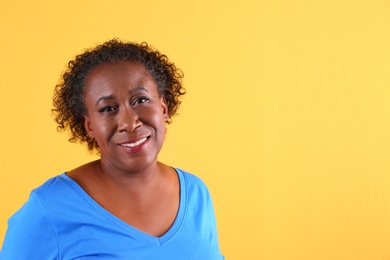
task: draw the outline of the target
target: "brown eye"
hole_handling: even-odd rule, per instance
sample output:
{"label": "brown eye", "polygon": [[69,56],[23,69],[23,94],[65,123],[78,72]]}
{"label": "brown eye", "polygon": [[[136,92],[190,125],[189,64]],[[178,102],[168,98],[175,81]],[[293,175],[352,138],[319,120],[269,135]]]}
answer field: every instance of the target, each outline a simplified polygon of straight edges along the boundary
{"label": "brown eye", "polygon": [[106,106],[102,108],[98,111],[102,113],[103,112],[111,112],[116,110],[116,108],[111,106]]}
{"label": "brown eye", "polygon": [[139,97],[134,100],[133,105],[136,105],[145,103],[149,101],[150,99],[146,97],[142,96],[143,97]]}

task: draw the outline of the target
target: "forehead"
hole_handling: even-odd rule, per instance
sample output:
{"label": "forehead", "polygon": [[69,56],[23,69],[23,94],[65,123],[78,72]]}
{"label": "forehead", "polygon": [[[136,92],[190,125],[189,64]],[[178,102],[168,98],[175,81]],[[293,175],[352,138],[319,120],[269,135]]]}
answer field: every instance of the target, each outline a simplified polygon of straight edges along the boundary
{"label": "forehead", "polygon": [[99,65],[95,68],[90,71],[87,76],[85,80],[85,86],[90,85],[95,83],[107,81],[111,81],[126,82],[133,83],[137,81],[148,80],[154,80],[152,76],[145,66],[138,62],[130,61],[117,61],[112,63],[104,63]]}
{"label": "forehead", "polygon": [[85,80],[83,94],[84,98],[88,95],[112,94],[112,92],[123,91],[127,91],[133,88],[144,87],[150,91],[159,93],[157,85],[153,77],[147,69],[141,63],[132,61],[118,61],[113,63],[105,63],[98,66],[89,72]]}

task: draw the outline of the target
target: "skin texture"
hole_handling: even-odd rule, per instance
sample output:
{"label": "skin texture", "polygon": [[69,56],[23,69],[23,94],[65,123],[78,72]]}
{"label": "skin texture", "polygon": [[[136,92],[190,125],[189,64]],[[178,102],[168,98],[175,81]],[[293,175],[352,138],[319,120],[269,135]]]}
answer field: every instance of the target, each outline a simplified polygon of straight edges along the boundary
{"label": "skin texture", "polygon": [[179,183],[177,175],[173,169],[157,161],[157,157],[162,147],[164,141],[168,116],[167,105],[163,95],[159,95],[155,81],[148,71],[138,62],[118,61],[114,63],[102,64],[90,72],[85,80],[84,102],[86,113],[84,120],[85,129],[90,137],[96,140],[100,148],[101,159],[82,166],[69,172],[68,176],[75,180],[89,195],[103,207],[114,215],[136,228],[153,236],[160,236],[167,232],[175,220],[179,205]]}

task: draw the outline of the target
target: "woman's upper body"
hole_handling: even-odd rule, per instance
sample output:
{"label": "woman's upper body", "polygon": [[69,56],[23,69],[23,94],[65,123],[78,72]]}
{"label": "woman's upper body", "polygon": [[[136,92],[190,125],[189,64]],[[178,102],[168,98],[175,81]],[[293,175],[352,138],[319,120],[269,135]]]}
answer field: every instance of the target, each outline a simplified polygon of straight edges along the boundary
{"label": "woman's upper body", "polygon": [[176,168],[175,172],[180,182],[180,204],[175,220],[168,230],[160,236],[154,236],[142,231],[119,218],[104,208],[91,197],[72,179],[65,173],[51,179],[37,189],[32,192],[29,200],[9,221],[9,227],[0,259],[92,259],[96,258],[109,259],[174,259],[197,260],[202,259],[219,260],[223,259],[219,250],[217,233],[212,203],[206,187],[202,181],[193,175]]}
{"label": "woman's upper body", "polygon": [[157,161],[157,157],[162,147],[166,131],[166,121],[168,117],[167,105],[163,95],[159,95],[156,83],[153,78],[143,65],[135,62],[119,61],[111,64],[102,64],[90,72],[85,81],[84,98],[86,113],[84,117],[84,125],[88,135],[99,144],[101,160],[92,164],[88,164],[69,172],[69,176],[77,182],[88,194],[109,211],[126,222],[150,234],[159,236],[166,232],[175,219],[179,202],[179,184],[178,179],[173,169]]}
{"label": "woman's upper body", "polygon": [[[70,141],[86,143],[91,151],[97,151],[100,155],[100,160],[83,165],[54,180],[65,179],[67,183],[76,183],[78,188],[72,188],[79,191],[77,197],[93,202],[106,211],[103,215],[110,214],[133,229],[155,238],[163,238],[177,224],[181,209],[187,207],[182,193],[185,189],[184,180],[174,169],[158,161],[158,155],[163,145],[166,132],[166,124],[170,122],[180,103],[180,97],[186,92],[181,84],[182,72],[163,55],[146,44],[124,43],[117,40],[112,40],[78,55],[69,63],[60,83],[56,87],[53,103],[59,130],[70,130],[71,136]],[[62,229],[82,228],[83,232],[79,233],[74,243],[92,239],[85,235],[96,232],[87,224],[77,219],[57,219],[51,211],[57,199],[62,202],[63,210],[56,212],[65,216],[76,217],[81,209],[92,210],[86,205],[75,208],[66,205],[77,203],[77,198],[55,191],[45,185],[32,194],[25,207],[11,219],[3,250],[2,256],[10,254],[10,248],[15,251],[19,235],[21,240],[25,239],[25,244],[20,244],[20,251],[30,243],[34,247],[39,247],[36,243],[44,241],[56,243],[59,250],[57,257],[69,252],[67,248],[59,245],[66,233]],[[192,241],[194,248],[198,248],[198,244],[208,247],[206,241],[216,241],[216,229],[214,230],[214,214],[211,202],[200,210],[196,207],[190,211],[183,211],[184,216],[188,214],[189,226],[183,225],[170,246],[184,249],[180,238],[187,242]],[[188,202],[198,203],[209,196],[205,188],[200,188],[201,194],[198,198],[187,190]],[[101,226],[91,225],[98,230],[97,236],[105,235],[101,230],[108,229],[108,233],[122,234],[104,222]],[[136,243],[128,246],[147,252],[148,248]],[[193,233],[202,232],[203,227],[210,231],[209,236],[198,236]],[[29,237],[24,237],[23,232],[18,226],[25,228],[30,227]],[[219,252],[218,244],[202,249],[207,253],[211,247]],[[192,229],[191,219],[196,220],[198,231]],[[26,224],[26,216],[39,226]],[[42,228],[46,234],[38,234],[35,240],[34,233]],[[118,242],[117,237],[112,239],[112,243],[129,243],[129,241]],[[198,219],[198,212],[208,217]],[[98,242],[91,247],[102,248]],[[49,230],[55,233],[56,239],[51,236]],[[150,247],[151,252],[156,252],[154,247]],[[62,192],[73,193],[66,189]],[[199,259],[218,259],[214,258],[197,258]],[[62,195],[70,201],[63,200]],[[51,198],[49,202],[43,198]],[[175,256],[171,259],[181,259]],[[42,214],[37,214],[42,209]]]}

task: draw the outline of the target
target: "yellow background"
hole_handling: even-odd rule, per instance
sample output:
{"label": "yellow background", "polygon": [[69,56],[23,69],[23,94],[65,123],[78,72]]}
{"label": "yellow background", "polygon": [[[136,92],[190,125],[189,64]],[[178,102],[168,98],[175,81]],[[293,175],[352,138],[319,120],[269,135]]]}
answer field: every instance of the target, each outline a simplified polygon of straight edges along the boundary
{"label": "yellow background", "polygon": [[137,1],[75,1],[27,1],[3,1],[0,8],[0,206],[0,243],[6,230],[6,221],[27,199],[30,191],[50,177],[94,159],[83,146],[66,142],[68,135],[57,133],[50,113],[52,91],[68,61],[85,48],[115,37],[138,42],[146,41],[168,55],[185,73],[184,83],[187,90],[180,113],[169,127],[165,145],[160,160],[194,173],[206,182],[213,196],[218,223],[221,249],[227,259],[298,259],[384,259],[390,259],[390,8],[389,0],[295,0],[234,1],[230,0],[176,1],[171,0]]}

